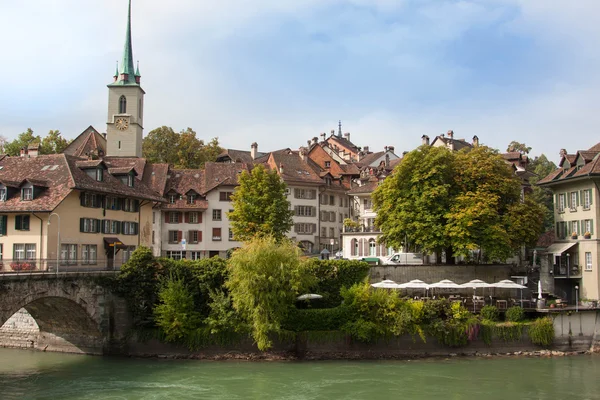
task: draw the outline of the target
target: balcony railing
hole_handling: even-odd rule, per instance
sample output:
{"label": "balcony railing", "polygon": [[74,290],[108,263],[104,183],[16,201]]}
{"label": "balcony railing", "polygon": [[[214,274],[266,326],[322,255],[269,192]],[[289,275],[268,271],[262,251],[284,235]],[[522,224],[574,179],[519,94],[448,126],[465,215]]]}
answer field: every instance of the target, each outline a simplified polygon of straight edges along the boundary
{"label": "balcony railing", "polygon": [[555,277],[568,278],[573,277],[577,277],[581,276],[581,270],[579,266],[554,265],[552,270]]}
{"label": "balcony railing", "polygon": [[34,259],[30,260],[24,259],[0,259],[0,274],[30,274],[44,272],[86,272],[98,271],[119,270],[124,262],[121,256],[114,261],[108,258],[98,259],[94,261],[86,260],[59,260],[57,265],[57,259]]}
{"label": "balcony railing", "polygon": [[380,233],[381,231],[380,229],[374,226],[368,226],[350,227],[344,226],[343,232],[346,233]]}

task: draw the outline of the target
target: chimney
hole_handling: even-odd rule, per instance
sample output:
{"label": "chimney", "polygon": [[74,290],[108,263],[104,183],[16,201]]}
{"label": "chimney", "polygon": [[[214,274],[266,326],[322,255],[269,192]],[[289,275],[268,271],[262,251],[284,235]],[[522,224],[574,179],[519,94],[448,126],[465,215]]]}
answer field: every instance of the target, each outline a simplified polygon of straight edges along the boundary
{"label": "chimney", "polygon": [[253,160],[257,158],[258,146],[259,145],[255,142],[254,141],[251,145],[251,157]]}
{"label": "chimney", "polygon": [[448,130],[447,135],[450,139],[453,139],[453,130]]}
{"label": "chimney", "polygon": [[326,137],[326,133],[321,133],[320,135],[322,139],[322,141],[325,141]]}
{"label": "chimney", "polygon": [[25,157],[27,154],[27,147],[22,147],[20,150],[20,157]]}
{"label": "chimney", "polygon": [[389,154],[386,154],[385,157],[385,167],[388,168],[390,164],[390,158]]}
{"label": "chimney", "polygon": [[364,146],[364,152],[365,154],[369,154],[369,146]]}
{"label": "chimney", "polygon": [[343,137],[348,141],[350,141],[350,134],[351,133],[347,132],[343,134]]}
{"label": "chimney", "polygon": [[100,134],[102,135],[105,140],[107,136],[106,132],[105,131],[104,133]]}
{"label": "chimney", "polygon": [[428,146],[429,144],[429,140],[430,140],[429,136],[425,135],[423,135],[422,138],[422,145],[424,145]]}
{"label": "chimney", "polygon": [[335,135],[335,131],[333,128],[331,131],[331,136],[334,136]]}
{"label": "chimney", "polygon": [[[306,157],[308,153],[308,148],[302,147],[300,147],[299,150],[299,155],[302,160],[305,161]],[[310,142],[309,145],[310,147]]]}
{"label": "chimney", "polygon": [[318,137],[313,137],[312,140],[312,144],[318,144]]}
{"label": "chimney", "polygon": [[281,162],[279,165],[279,173],[281,174],[285,173],[284,172],[283,164]]}
{"label": "chimney", "polygon": [[478,147],[479,145],[479,140],[478,136],[474,135],[476,136],[473,136],[473,138],[472,143],[474,147]]}
{"label": "chimney", "polygon": [[27,149],[27,153],[29,157],[37,157],[39,152],[39,144],[37,143],[33,143],[35,144],[30,144]]}
{"label": "chimney", "polygon": [[388,146],[388,151],[389,151],[393,153],[395,149],[395,147],[393,146]]}

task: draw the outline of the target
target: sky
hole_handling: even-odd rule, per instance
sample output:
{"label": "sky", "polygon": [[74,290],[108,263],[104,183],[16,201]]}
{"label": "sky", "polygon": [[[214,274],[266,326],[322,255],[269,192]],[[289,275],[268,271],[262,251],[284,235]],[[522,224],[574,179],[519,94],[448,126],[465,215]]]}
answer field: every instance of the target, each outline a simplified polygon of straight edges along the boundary
{"label": "sky", "polygon": [[[133,59],[139,60],[145,97],[145,133],[164,124],[178,131],[191,126],[204,141],[217,137],[222,147],[246,150],[256,141],[260,151],[303,147],[311,138],[337,128],[339,119],[355,144],[377,151],[391,145],[399,155],[420,145],[422,135],[433,137],[453,129],[455,137],[470,140],[476,134],[482,143],[503,151],[513,139],[532,147],[531,156],[543,154],[557,163],[562,147],[571,153],[600,143],[600,116],[598,98],[600,94],[600,1],[592,0],[195,0],[132,0]],[[10,140],[28,128],[41,135],[58,128],[66,138],[74,138],[91,124],[102,133],[106,130],[108,88],[123,50],[128,0],[0,0],[0,76],[4,77],[0,90],[0,134]]]}

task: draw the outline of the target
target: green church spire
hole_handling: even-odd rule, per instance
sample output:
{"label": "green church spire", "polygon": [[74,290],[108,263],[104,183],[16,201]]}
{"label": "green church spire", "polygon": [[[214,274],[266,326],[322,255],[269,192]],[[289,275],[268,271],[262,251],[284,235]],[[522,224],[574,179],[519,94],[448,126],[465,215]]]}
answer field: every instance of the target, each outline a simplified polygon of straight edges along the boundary
{"label": "green church spire", "polygon": [[139,84],[136,80],[136,76],[134,67],[131,34],[131,0],[129,0],[128,5],[127,25],[126,30],[126,36],[121,64],[120,68],[119,75],[114,85],[135,85]]}

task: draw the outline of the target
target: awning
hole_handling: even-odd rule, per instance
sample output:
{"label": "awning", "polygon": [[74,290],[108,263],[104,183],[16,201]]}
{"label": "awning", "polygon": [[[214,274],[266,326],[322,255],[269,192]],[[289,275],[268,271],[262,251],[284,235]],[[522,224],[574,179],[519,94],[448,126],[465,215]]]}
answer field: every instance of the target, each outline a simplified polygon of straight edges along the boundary
{"label": "awning", "polygon": [[108,249],[112,249],[116,246],[116,249],[123,249],[128,248],[121,241],[121,240],[115,237],[105,237],[104,240],[105,248]]}
{"label": "awning", "polygon": [[568,243],[555,243],[549,246],[544,252],[544,253],[549,254],[554,254],[555,256],[559,256],[569,249],[577,244],[577,242],[572,242]]}

